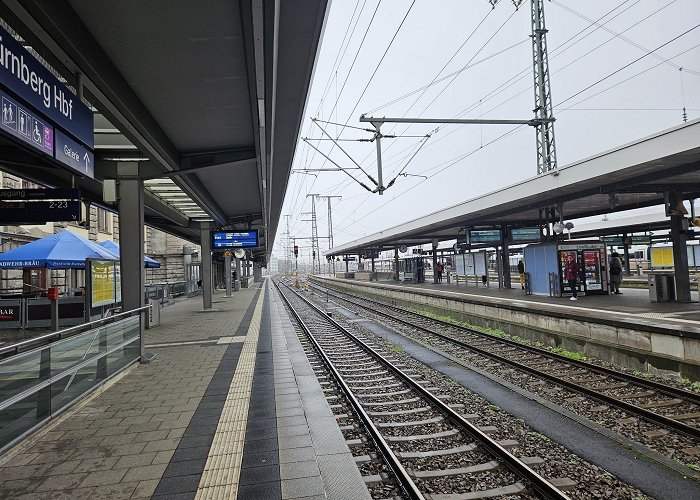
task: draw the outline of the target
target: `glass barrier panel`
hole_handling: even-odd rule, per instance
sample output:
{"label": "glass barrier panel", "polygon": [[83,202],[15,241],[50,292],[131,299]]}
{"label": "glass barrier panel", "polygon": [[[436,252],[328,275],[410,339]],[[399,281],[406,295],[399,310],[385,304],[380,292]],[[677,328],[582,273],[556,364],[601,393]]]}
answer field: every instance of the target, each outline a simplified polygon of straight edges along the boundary
{"label": "glass barrier panel", "polygon": [[[14,397],[41,382],[49,379],[49,374],[46,370],[48,365],[45,358],[43,366],[42,363],[42,351],[31,351],[11,358],[0,363],[0,403]],[[46,358],[46,353],[43,353],[43,357]],[[42,374],[42,366],[45,370]]]}
{"label": "glass barrier panel", "polygon": [[23,399],[0,411],[0,450],[7,444],[10,443],[35,426],[49,417],[48,411],[38,412],[38,404],[39,392],[34,392]]}
{"label": "glass barrier panel", "polygon": [[0,451],[35,426],[53,415],[137,359],[140,354],[140,316],[133,316],[48,345],[42,348],[5,359],[0,362]]}

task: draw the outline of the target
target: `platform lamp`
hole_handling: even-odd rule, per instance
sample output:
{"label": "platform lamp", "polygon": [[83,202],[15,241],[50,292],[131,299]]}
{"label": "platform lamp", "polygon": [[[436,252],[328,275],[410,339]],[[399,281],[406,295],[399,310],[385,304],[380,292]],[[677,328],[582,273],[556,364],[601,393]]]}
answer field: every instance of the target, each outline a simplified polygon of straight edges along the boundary
{"label": "platform lamp", "polygon": [[571,229],[573,229],[574,225],[572,222],[566,222],[564,225],[564,226],[568,233],[568,239],[571,240]]}

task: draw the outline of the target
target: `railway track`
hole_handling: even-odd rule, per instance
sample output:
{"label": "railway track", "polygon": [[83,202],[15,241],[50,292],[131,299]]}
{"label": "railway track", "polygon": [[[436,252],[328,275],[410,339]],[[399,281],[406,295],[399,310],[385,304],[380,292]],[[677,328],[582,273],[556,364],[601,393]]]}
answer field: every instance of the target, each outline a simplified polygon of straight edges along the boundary
{"label": "railway track", "polygon": [[572,487],[576,485],[566,478],[558,478],[547,481],[531,468],[545,461],[539,457],[517,457],[506,449],[515,443],[493,440],[488,434],[494,429],[478,427],[470,421],[474,416],[457,412],[466,409],[449,405],[450,396],[392,362],[391,357],[384,356],[372,345],[350,332],[322,310],[284,284],[276,283],[288,307],[333,376],[408,498],[423,498],[435,500],[463,500],[504,496],[534,496],[552,499],[570,498],[557,486]]}
{"label": "railway track", "polygon": [[497,337],[472,329],[429,317],[398,307],[381,302],[336,291],[314,284],[313,288],[361,309],[392,323],[412,330],[415,335],[436,339],[443,345],[458,347],[465,358],[476,357],[485,358],[581,394],[660,426],[674,430],[694,439],[700,438],[700,394],[695,393],[586,362],[572,359],[540,348]]}

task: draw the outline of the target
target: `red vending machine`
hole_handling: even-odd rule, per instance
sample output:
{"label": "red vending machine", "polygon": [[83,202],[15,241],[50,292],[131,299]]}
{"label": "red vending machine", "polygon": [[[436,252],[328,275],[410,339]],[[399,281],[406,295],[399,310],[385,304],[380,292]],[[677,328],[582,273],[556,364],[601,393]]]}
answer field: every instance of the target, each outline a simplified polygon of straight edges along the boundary
{"label": "red vending machine", "polygon": [[579,264],[580,272],[578,284],[578,294],[586,295],[601,294],[608,294],[607,264],[605,244],[598,242],[582,243],[581,242],[574,244],[567,244],[563,243],[558,245],[558,255],[560,270],[560,281],[562,296],[570,296],[572,292],[567,281],[564,277],[564,271],[569,254],[573,256]]}

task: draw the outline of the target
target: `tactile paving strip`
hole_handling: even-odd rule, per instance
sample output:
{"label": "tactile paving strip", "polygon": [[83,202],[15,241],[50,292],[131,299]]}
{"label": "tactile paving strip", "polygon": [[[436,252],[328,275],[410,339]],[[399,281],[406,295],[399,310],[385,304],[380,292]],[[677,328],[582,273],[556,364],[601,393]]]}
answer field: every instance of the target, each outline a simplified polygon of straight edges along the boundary
{"label": "tactile paving strip", "polygon": [[266,290],[263,288],[258,300],[231,384],[217,427],[195,498],[200,499],[236,498],[241,467],[249,406],[263,306]]}

